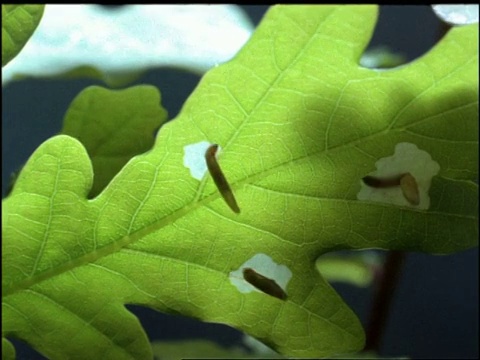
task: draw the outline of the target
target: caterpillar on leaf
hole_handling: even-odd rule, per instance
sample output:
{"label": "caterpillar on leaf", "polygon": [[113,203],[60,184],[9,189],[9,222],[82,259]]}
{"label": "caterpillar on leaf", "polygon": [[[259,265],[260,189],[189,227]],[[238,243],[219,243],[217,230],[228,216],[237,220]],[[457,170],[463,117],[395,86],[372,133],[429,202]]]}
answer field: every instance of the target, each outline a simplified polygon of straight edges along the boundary
{"label": "caterpillar on leaf", "polygon": [[220,168],[215,156],[218,148],[218,144],[213,144],[206,150],[205,157],[207,167],[220,193],[227,204],[236,214],[240,213],[240,209],[236,201],[228,182]]}

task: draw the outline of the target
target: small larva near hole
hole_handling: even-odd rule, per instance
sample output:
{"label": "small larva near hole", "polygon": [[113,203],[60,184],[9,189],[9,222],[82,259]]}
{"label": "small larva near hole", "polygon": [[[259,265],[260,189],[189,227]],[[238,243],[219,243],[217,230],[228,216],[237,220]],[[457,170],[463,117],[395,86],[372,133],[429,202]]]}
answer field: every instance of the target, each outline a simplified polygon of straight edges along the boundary
{"label": "small larva near hole", "polygon": [[250,268],[243,268],[243,275],[245,280],[256,288],[267,294],[282,300],[286,300],[287,296],[286,292],[273,280],[266,277],[256,272]]}
{"label": "small larva near hole", "polygon": [[396,176],[388,177],[382,177],[366,176],[362,179],[364,183],[368,186],[375,188],[387,188],[396,186],[400,186],[400,182],[401,178],[406,174],[401,174]]}
{"label": "small larva near hole", "polygon": [[213,144],[206,150],[205,157],[207,167],[220,193],[227,204],[236,214],[240,213],[240,208],[239,208],[232,191],[226,179],[217,162],[215,155],[218,148],[218,144]]}
{"label": "small larva near hole", "polygon": [[419,191],[417,183],[414,177],[409,173],[402,173],[402,174],[390,177],[382,177],[366,176],[362,179],[365,184],[370,187],[377,188],[388,188],[392,187],[401,186],[400,187],[405,198],[410,204],[415,205],[419,205],[420,201]]}

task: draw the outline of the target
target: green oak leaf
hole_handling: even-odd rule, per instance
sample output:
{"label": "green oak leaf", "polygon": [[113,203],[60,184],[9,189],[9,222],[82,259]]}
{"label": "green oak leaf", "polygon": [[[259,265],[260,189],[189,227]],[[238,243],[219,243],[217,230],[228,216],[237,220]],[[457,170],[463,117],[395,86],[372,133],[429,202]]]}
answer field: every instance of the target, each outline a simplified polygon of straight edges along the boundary
{"label": "green oak leaf", "polygon": [[[94,197],[100,193],[118,171],[134,156],[149,150],[153,146],[155,134],[163,123],[167,120],[167,111],[160,106],[160,94],[155,87],[143,85],[123,90],[110,90],[95,86],[89,87],[80,93],[71,104],[65,118],[62,133],[77,138],[85,147],[92,161],[95,176],[89,198]],[[20,171],[11,174],[10,184],[7,194],[11,192]]]}
{"label": "green oak leaf", "polygon": [[[377,16],[376,6],[273,6],[247,45],[232,61],[208,71],[175,120],[162,126],[152,151],[132,158],[96,199],[87,199],[94,177],[87,151],[78,140],[62,134],[47,141],[30,157],[12,192],[2,205],[2,288],[2,336],[21,338],[50,358],[93,359],[152,359],[152,352],[140,322],[123,305],[135,304],[233,326],[264,342],[279,353],[292,357],[318,357],[359,351],[364,345],[364,332],[356,316],[315,269],[316,258],[329,251],[374,248],[449,253],[477,246],[478,230],[478,186],[471,181],[478,177],[478,25],[452,29],[431,51],[414,62],[385,72],[361,67],[357,64],[371,37]],[[429,209],[358,199],[363,177],[375,170],[377,160],[393,155],[397,143],[413,143],[438,163],[439,169],[431,184]],[[207,173],[197,180],[183,163],[191,145],[204,142],[220,144],[219,161],[241,208],[241,214],[231,212]],[[276,273],[270,277],[284,287],[289,297],[284,301],[253,288],[234,274],[246,265]],[[412,157],[408,162],[419,167],[418,158]]]}
{"label": "green oak leaf", "polygon": [[153,145],[155,132],[167,119],[167,111],[160,106],[160,94],[154,86],[139,86],[116,91],[93,86],[82,91],[72,103],[65,117],[62,133],[77,138],[85,147],[92,161],[95,178],[89,197],[97,196],[111,180],[116,173],[134,156],[149,150]]}
{"label": "green oak leaf", "polygon": [[42,17],[45,5],[28,5],[24,4],[20,5],[16,4],[2,4],[2,68],[20,52],[37,27]]}
{"label": "green oak leaf", "polygon": [[364,253],[357,255],[348,255],[344,254],[340,255],[325,255],[316,260],[316,267],[322,276],[331,283],[334,282],[342,282],[361,287],[366,287],[370,286],[374,278],[376,270],[378,270],[381,266],[382,260],[381,256],[373,253]]}

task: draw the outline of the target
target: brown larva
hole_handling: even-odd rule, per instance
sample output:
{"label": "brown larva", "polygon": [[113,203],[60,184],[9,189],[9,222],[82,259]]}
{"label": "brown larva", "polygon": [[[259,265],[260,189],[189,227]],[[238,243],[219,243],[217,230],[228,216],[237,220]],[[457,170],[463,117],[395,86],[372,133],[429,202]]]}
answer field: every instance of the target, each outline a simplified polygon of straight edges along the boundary
{"label": "brown larva", "polygon": [[273,280],[262,275],[250,268],[243,268],[243,275],[245,280],[256,288],[267,294],[282,300],[286,300],[287,296],[286,292]]}
{"label": "brown larva", "polygon": [[420,197],[419,192],[418,185],[414,177],[409,173],[404,173],[395,176],[387,177],[381,177],[367,176],[362,179],[364,183],[368,186],[375,188],[387,188],[391,187],[400,186],[400,187],[405,198],[410,204],[415,205],[419,205],[420,201]]}
{"label": "brown larva", "polygon": [[218,144],[213,144],[206,150],[205,156],[207,167],[220,193],[227,204],[235,213],[240,213],[240,208],[239,208],[232,191],[226,179],[217,162],[215,155],[218,148]]}

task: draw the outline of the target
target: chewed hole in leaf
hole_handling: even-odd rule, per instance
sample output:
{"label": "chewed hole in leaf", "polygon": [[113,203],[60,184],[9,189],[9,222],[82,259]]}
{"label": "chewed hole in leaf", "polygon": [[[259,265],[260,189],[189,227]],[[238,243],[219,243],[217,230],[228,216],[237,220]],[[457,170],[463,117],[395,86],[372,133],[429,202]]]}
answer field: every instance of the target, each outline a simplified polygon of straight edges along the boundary
{"label": "chewed hole in leaf", "polygon": [[[407,143],[400,143],[396,145],[394,155],[380,159],[375,164],[377,170],[363,177],[369,179],[366,184],[365,179],[360,182],[362,187],[356,197],[360,200],[364,200],[387,203],[402,206],[412,206],[421,209],[428,209],[430,205],[430,198],[428,194],[433,176],[437,175],[440,169],[439,164],[431,158],[430,154],[425,151],[419,149],[415,144]],[[387,179],[389,183],[393,183],[400,186],[375,186],[380,182],[381,185],[382,179]],[[407,178],[404,177],[409,174]]]}
{"label": "chewed hole in leaf", "polygon": [[244,279],[256,288],[267,294],[280,299],[283,300],[287,299],[287,295],[283,289],[272,279],[266,277],[261,274],[250,268],[244,268],[243,273]]}
{"label": "chewed hole in leaf", "polygon": [[[183,165],[188,168],[192,177],[198,180],[202,180],[207,172],[207,165],[205,159],[205,153],[212,144],[207,141],[202,141],[184,146],[184,150]],[[215,155],[217,158],[222,148],[219,146]]]}
{"label": "chewed hole in leaf", "polygon": [[[272,281],[284,292],[286,298],[288,283],[293,275],[290,269],[285,265],[275,263],[271,257],[262,253],[260,253],[255,255],[240,266],[237,270],[230,272],[229,277],[232,284],[242,293],[249,293],[253,291],[258,291],[268,293],[269,295],[268,288],[266,292],[257,286],[258,282],[254,279],[253,283],[246,280],[244,271],[247,269],[253,270],[257,274]],[[269,288],[275,287],[274,285],[270,284]],[[253,276],[258,280],[260,276]],[[280,291],[276,291],[275,294],[280,293]]]}

